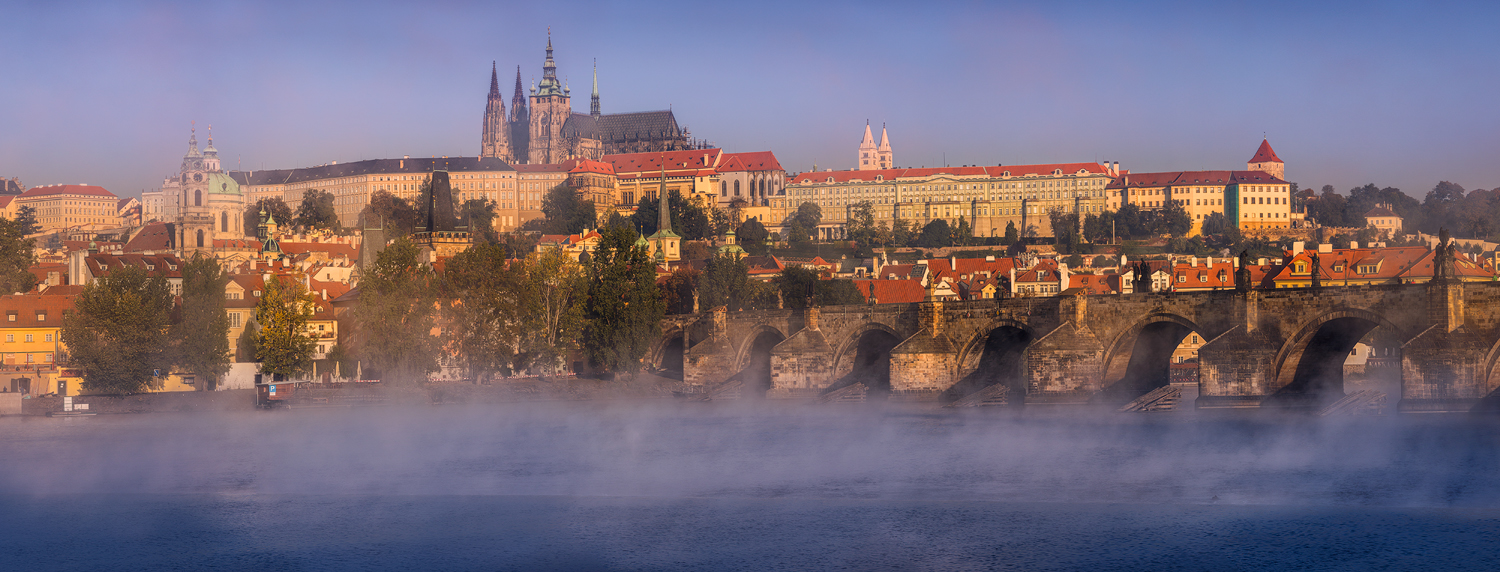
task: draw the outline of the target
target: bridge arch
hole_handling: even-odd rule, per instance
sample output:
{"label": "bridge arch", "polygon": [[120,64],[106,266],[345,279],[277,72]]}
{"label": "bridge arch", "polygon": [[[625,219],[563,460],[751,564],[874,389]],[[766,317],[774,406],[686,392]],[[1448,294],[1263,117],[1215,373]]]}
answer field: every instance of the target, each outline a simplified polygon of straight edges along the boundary
{"label": "bridge arch", "polygon": [[864,383],[869,390],[877,395],[888,394],[890,387],[890,368],[891,350],[907,338],[889,325],[879,322],[866,322],[853,329],[834,350],[832,381],[824,391],[832,391],[856,383]]}
{"label": "bridge arch", "polygon": [[772,385],[772,351],[774,347],[787,339],[786,335],[778,329],[769,325],[761,324],[751,329],[736,353],[736,374],[730,379],[739,378],[743,386],[742,395],[749,397],[763,398]]}
{"label": "bridge arch", "polygon": [[1114,337],[1106,349],[1102,369],[1104,374],[1096,400],[1108,402],[1127,402],[1170,383],[1170,364],[1172,354],[1188,335],[1195,334],[1205,340],[1209,338],[1195,321],[1179,315],[1158,309],[1148,314]]}
{"label": "bridge arch", "polygon": [[1344,381],[1343,366],[1354,346],[1367,335],[1378,329],[1385,329],[1387,334],[1403,341],[1409,338],[1404,331],[1380,314],[1366,309],[1343,307],[1326,312],[1306,321],[1278,350],[1273,363],[1275,375],[1267,389],[1273,400],[1289,405],[1314,405],[1344,396]]}

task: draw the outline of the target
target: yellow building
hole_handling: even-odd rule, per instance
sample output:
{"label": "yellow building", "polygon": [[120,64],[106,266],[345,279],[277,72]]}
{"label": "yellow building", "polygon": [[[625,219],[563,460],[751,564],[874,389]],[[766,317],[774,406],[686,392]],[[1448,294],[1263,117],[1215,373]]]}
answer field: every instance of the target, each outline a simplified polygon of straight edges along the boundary
{"label": "yellow building", "polygon": [[678,192],[685,198],[696,201],[705,209],[712,207],[717,200],[720,188],[719,174],[716,169],[723,155],[722,149],[701,149],[696,150],[606,155],[601,160],[612,165],[617,181],[617,201],[621,214],[629,215],[642,197],[657,201],[657,194],[664,184],[667,193]]}
{"label": "yellow building", "polygon": [[31,294],[0,296],[0,312],[5,313],[0,325],[0,374],[8,391],[39,395],[57,392],[77,396],[79,388],[77,383],[58,385],[62,372],[58,363],[58,356],[63,355],[60,332],[64,314],[72,311],[74,297],[69,295]]}
{"label": "yellow building", "polygon": [[537,197],[523,196],[518,187],[516,170],[500,159],[470,157],[380,159],[324,165],[310,168],[254,171],[235,171],[229,173],[240,185],[249,204],[268,198],[280,198],[295,210],[308,190],[320,190],[332,193],[341,226],[357,227],[359,215],[374,193],[383,190],[414,204],[420,199],[422,187],[434,170],[448,170],[455,200],[488,199],[496,203],[495,231],[512,231],[527,220],[528,213],[539,213],[540,193],[525,192]]}
{"label": "yellow building", "polygon": [[1084,216],[1105,210],[1105,192],[1114,171],[1100,163],[830,171],[813,171],[789,177],[783,218],[767,222],[780,225],[804,203],[818,204],[824,221],[817,230],[818,239],[836,239],[844,236],[844,226],[856,205],[868,201],[874,207],[876,223],[891,226],[897,217],[920,227],[940,218],[955,226],[961,218],[971,224],[974,236],[1002,236],[1009,224],[1024,233],[1029,226],[1044,237],[1052,235],[1049,213],[1055,210]]}
{"label": "yellow building", "polygon": [[44,233],[69,229],[103,229],[115,227],[118,223],[118,197],[101,187],[90,185],[64,185],[34,187],[15,197],[12,208],[19,212],[20,207],[29,206],[35,209],[38,226]]}
{"label": "yellow building", "polygon": [[1108,188],[1107,203],[1110,210],[1117,210],[1126,205],[1134,205],[1144,211],[1157,210],[1174,201],[1181,205],[1193,221],[1189,236],[1200,234],[1203,220],[1215,213],[1223,214],[1229,223],[1240,229],[1292,228],[1290,184],[1262,171],[1182,171],[1176,172],[1133,173],[1122,174],[1111,181]]}

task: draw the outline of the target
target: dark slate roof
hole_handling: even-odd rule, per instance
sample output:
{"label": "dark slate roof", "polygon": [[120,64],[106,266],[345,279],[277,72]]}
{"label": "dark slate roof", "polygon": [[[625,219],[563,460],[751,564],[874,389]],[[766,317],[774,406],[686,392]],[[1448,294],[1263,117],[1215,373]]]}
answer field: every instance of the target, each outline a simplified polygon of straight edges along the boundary
{"label": "dark slate roof", "polygon": [[589,114],[573,113],[564,125],[563,130],[566,135],[608,141],[643,139],[676,138],[684,136],[672,111],[668,110],[610,114],[604,114],[596,119]]}
{"label": "dark slate roof", "polygon": [[404,173],[429,173],[435,170],[446,170],[452,172],[491,171],[504,171],[515,170],[509,164],[499,158],[458,157],[437,158],[378,159],[297,169],[264,170],[256,171],[232,171],[228,174],[241,185],[283,184],[314,180],[369,174]]}

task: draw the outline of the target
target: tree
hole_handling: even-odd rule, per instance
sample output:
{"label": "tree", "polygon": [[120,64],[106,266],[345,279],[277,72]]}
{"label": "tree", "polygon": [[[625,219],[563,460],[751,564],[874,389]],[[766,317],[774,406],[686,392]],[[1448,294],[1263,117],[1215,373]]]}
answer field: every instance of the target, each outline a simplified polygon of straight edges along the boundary
{"label": "tree", "polygon": [[36,209],[29,205],[25,205],[18,208],[16,220],[20,227],[20,233],[24,236],[35,234],[41,231],[36,216]]}
{"label": "tree", "polygon": [[297,211],[295,220],[293,224],[309,228],[337,230],[341,227],[335,207],[334,196],[329,192],[315,189],[311,189],[305,193]]}
{"label": "tree", "polygon": [[526,287],[523,269],[508,264],[505,247],[499,245],[479,244],[447,260],[442,278],[444,289],[449,298],[443,305],[445,346],[448,354],[455,356],[469,378],[479,382],[494,372],[503,372],[512,367],[517,353]]}
{"label": "tree", "polygon": [[1115,264],[1115,259],[1111,258],[1110,256],[1101,254],[1092,259],[1091,264],[1092,267],[1099,268],[1109,267]]}
{"label": "tree", "polygon": [[873,203],[869,201],[862,201],[852,206],[849,218],[845,224],[847,231],[846,237],[855,243],[861,252],[857,256],[864,257],[870,256],[869,252],[874,248],[888,243],[888,237],[884,236],[883,229],[876,224]]}
{"label": "tree", "polygon": [[1201,234],[1210,236],[1223,234],[1228,228],[1230,223],[1225,215],[1221,212],[1213,212],[1206,216],[1203,220],[1201,227]]}
{"label": "tree", "polygon": [[475,243],[494,243],[499,241],[498,234],[494,231],[493,222],[496,217],[496,203],[487,199],[470,199],[463,203],[460,217],[465,221],[469,228]]}
{"label": "tree", "polygon": [[956,246],[967,246],[973,238],[973,229],[965,217],[960,216],[957,224],[952,230],[952,234],[951,243]]}
{"label": "tree", "polygon": [[1078,230],[1078,214],[1065,212],[1060,209],[1053,209],[1048,214],[1058,252],[1063,253],[1072,253],[1078,251],[1081,240]]}
{"label": "tree", "polygon": [[36,276],[29,269],[35,262],[35,239],[26,238],[21,222],[0,218],[0,294],[28,292],[34,288],[37,282]]}
{"label": "tree", "polygon": [[418,222],[418,212],[408,201],[385,190],[380,190],[372,193],[369,204],[365,206],[361,213],[362,224],[366,226],[385,228],[388,237],[403,236],[412,233]]}
{"label": "tree", "polygon": [[384,381],[415,383],[425,381],[426,374],[437,370],[437,341],[431,334],[437,309],[431,269],[419,261],[419,246],[402,237],[397,239],[381,251],[362,279],[359,290],[360,305],[355,309],[355,319],[361,343],[359,352],[381,376]]}
{"label": "tree", "polygon": [[775,281],[781,293],[786,308],[799,309],[807,307],[809,299],[814,306],[861,304],[865,299],[851,280],[822,280],[817,271],[799,266],[788,266]]}
{"label": "tree", "polygon": [[1143,215],[1138,205],[1132,204],[1125,204],[1114,214],[1115,232],[1122,238],[1129,238],[1148,235],[1150,231],[1145,222]]}
{"label": "tree", "polygon": [[546,222],[542,232],[549,234],[577,234],[588,228],[597,227],[595,204],[590,200],[584,200],[576,189],[565,185],[558,185],[547,191],[543,198],[542,209]]}
{"label": "tree", "polygon": [[910,245],[914,238],[915,232],[912,221],[903,218],[895,217],[892,222],[891,229],[891,244],[898,247],[905,247]]}
{"label": "tree", "polygon": [[262,210],[273,217],[278,226],[285,227],[293,224],[294,218],[292,209],[280,198],[261,199],[254,203],[247,205],[243,214],[243,228],[248,236],[255,236],[260,223]]}
{"label": "tree", "polygon": [[[686,240],[698,240],[710,237],[713,232],[713,224],[708,214],[696,201],[685,199],[679,191],[673,190],[668,195],[669,207],[671,211],[671,222],[673,230]],[[630,223],[634,228],[638,228],[643,235],[650,235],[659,230],[659,201],[644,195],[638,202],[636,211],[630,218]]]}
{"label": "tree", "polygon": [[661,283],[661,292],[665,307],[665,313],[669,315],[688,314],[693,313],[693,297],[698,285],[701,272],[689,266],[681,266],[671,272]]}
{"label": "tree", "polygon": [[769,233],[757,218],[753,217],[742,222],[736,232],[737,244],[752,256],[765,256],[770,249],[766,244]]}
{"label": "tree", "polygon": [[173,295],[165,277],[158,273],[150,273],[138,266],[126,265],[115,269],[85,286],[74,302],[75,311],[63,317],[61,341],[69,350],[69,365],[83,370],[85,390],[101,393],[136,393],[153,384],[154,372],[165,369],[170,365],[168,334]]}
{"label": "tree", "polygon": [[1013,221],[1008,221],[1002,240],[1002,244],[1015,244],[1019,239],[1019,232]]}
{"label": "tree", "polygon": [[931,248],[935,248],[952,246],[952,238],[953,234],[946,220],[940,218],[932,221],[922,228],[920,235],[913,245],[917,246]]}
{"label": "tree", "polygon": [[533,364],[539,366],[546,375],[556,374],[562,368],[568,352],[576,347],[584,320],[584,306],[581,301],[588,292],[588,282],[583,267],[560,250],[553,249],[531,255],[522,263],[525,273],[523,316],[522,348]]}
{"label": "tree", "polygon": [[700,298],[700,309],[709,309],[725,306],[732,311],[748,308],[752,298],[750,280],[748,276],[748,267],[741,256],[722,252],[709,260],[699,280]]}
{"label": "tree", "polygon": [[1173,236],[1183,236],[1191,230],[1192,218],[1178,201],[1173,200],[1168,202],[1156,213],[1153,230],[1155,234],[1163,234]]}
{"label": "tree", "polygon": [[307,321],[313,317],[316,304],[313,298],[302,283],[294,279],[277,276],[266,282],[255,310],[255,319],[259,327],[256,340],[256,358],[261,364],[259,371],[285,377],[308,371],[311,367],[316,341],[307,331]]}
{"label": "tree", "polygon": [[230,280],[219,263],[214,257],[196,253],[182,267],[181,303],[178,321],[171,326],[172,342],[176,352],[175,362],[183,370],[196,374],[203,382],[196,384],[196,390],[211,391],[222,376],[229,371],[232,356],[228,342],[229,321],[225,306],[225,287]]}
{"label": "tree", "polygon": [[583,335],[585,353],[594,366],[613,372],[632,374],[640,370],[642,360],[659,331],[659,322],[664,313],[664,306],[655,283],[654,266],[646,249],[635,245],[637,235],[628,228],[608,228],[604,233],[592,256],[588,272],[588,296],[585,305],[586,320]]}

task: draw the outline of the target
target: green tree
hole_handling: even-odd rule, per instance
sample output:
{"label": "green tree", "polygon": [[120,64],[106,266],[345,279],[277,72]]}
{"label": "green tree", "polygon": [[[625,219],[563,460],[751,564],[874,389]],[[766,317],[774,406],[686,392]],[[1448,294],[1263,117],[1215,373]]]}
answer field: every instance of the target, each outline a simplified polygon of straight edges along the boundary
{"label": "green tree", "polygon": [[1185,209],[1178,201],[1173,200],[1168,202],[1156,214],[1153,231],[1157,234],[1164,234],[1178,237],[1186,235],[1191,228],[1192,222],[1191,216],[1187,213]]}
{"label": "green tree", "polygon": [[859,304],[864,302],[864,298],[851,280],[822,280],[817,271],[799,266],[788,266],[775,281],[781,293],[786,308],[799,309],[807,307],[809,300],[816,306]]}
{"label": "green tree", "polygon": [[1007,245],[1016,243],[1019,239],[1019,232],[1013,221],[1008,221],[1002,240],[1002,244],[1007,244]]}
{"label": "green tree", "polygon": [[543,197],[542,210],[546,221],[542,230],[548,234],[579,234],[585,229],[597,227],[596,216],[596,205],[590,200],[584,200],[576,189],[565,185],[558,185],[547,191]]}
{"label": "green tree", "polygon": [[873,203],[869,201],[863,201],[853,205],[849,218],[846,222],[847,238],[855,243],[859,250],[858,257],[868,257],[873,249],[888,244],[888,232],[876,223]]}
{"label": "green tree", "polygon": [[35,239],[26,238],[21,222],[0,218],[0,294],[28,292],[34,288],[37,282],[36,276],[28,270],[35,262]]}
{"label": "green tree", "polygon": [[930,248],[939,248],[952,246],[952,231],[946,220],[939,218],[930,222],[923,228],[919,237],[915,243],[915,246]]}
{"label": "green tree", "polygon": [[752,300],[750,280],[748,276],[748,267],[741,256],[724,252],[709,260],[699,280],[700,298],[700,309],[710,309],[726,305],[730,311],[745,309]]}
{"label": "green tree", "polygon": [[592,256],[588,273],[588,296],[585,304],[584,351],[593,365],[608,371],[633,375],[642,365],[641,361],[659,332],[659,322],[664,313],[664,304],[655,283],[655,270],[646,249],[635,245],[637,235],[628,228],[608,228],[602,233],[602,237]]}
{"label": "green tree", "polygon": [[524,302],[527,286],[522,264],[509,264],[506,250],[503,246],[482,243],[449,259],[442,276],[444,289],[449,298],[444,301],[442,312],[445,320],[443,331],[447,353],[456,357],[470,379],[479,382],[496,372],[504,372],[513,367],[519,343]]}
{"label": "green tree", "polygon": [[952,230],[953,235],[951,241],[954,246],[965,246],[969,245],[973,238],[973,229],[965,217],[961,215],[956,226]]}
{"label": "green tree", "polygon": [[737,244],[752,256],[764,256],[770,251],[766,243],[769,233],[757,218],[752,217],[742,222],[736,232]]}
{"label": "green tree", "polygon": [[1082,240],[1078,230],[1078,217],[1077,213],[1064,212],[1060,209],[1053,209],[1048,214],[1058,252],[1063,253],[1077,253]]}
{"label": "green tree", "polygon": [[173,295],[165,277],[158,273],[149,274],[141,267],[128,265],[117,268],[86,285],[74,301],[75,311],[64,317],[61,340],[69,350],[68,363],[83,370],[85,390],[99,393],[132,393],[142,391],[153,384],[153,370],[164,370],[171,365],[168,334]]}
{"label": "green tree", "polygon": [[662,296],[665,306],[665,313],[669,315],[689,314],[693,312],[693,295],[698,286],[701,273],[690,266],[681,266],[671,272],[660,284]]}
{"label": "green tree", "polygon": [[[697,201],[685,199],[679,191],[671,190],[668,196],[672,229],[686,240],[699,240],[708,238],[714,233],[714,224],[710,219],[709,213],[702,208]],[[644,195],[638,202],[636,211],[629,218],[631,226],[640,230],[643,235],[655,234],[659,226],[659,201]]]}
{"label": "green tree", "polygon": [[532,364],[549,376],[563,369],[568,352],[578,347],[577,341],[584,325],[584,307],[582,300],[588,293],[588,280],[583,267],[560,250],[553,249],[531,255],[522,263],[525,274],[523,316],[522,347]]}
{"label": "green tree", "polygon": [[380,375],[382,380],[403,383],[422,383],[427,373],[437,371],[437,340],[431,335],[436,315],[436,300],[431,269],[419,261],[420,247],[403,237],[397,239],[380,252],[371,268],[364,275],[359,288],[359,305],[355,310],[355,319],[361,343],[359,352]]}
{"label": "green tree", "polygon": [[286,377],[308,371],[312,364],[312,357],[317,341],[307,332],[307,323],[314,315],[315,301],[302,283],[294,279],[277,276],[266,282],[255,308],[255,320],[259,327],[256,339],[256,358],[261,363],[260,372]]}
{"label": "green tree", "polygon": [[487,199],[469,199],[462,204],[461,219],[465,221],[469,228],[475,243],[494,243],[499,242],[499,237],[493,227],[493,222],[496,217],[496,203]]}
{"label": "green tree", "polygon": [[20,227],[20,233],[24,236],[39,233],[41,230],[36,217],[36,209],[29,205],[25,205],[18,208],[16,220]]}
{"label": "green tree", "polygon": [[1205,217],[1201,226],[1201,234],[1208,236],[1220,235],[1225,233],[1229,226],[1229,222],[1226,216],[1221,212],[1213,212]]}
{"label": "green tree", "polygon": [[1107,255],[1103,255],[1101,254],[1092,259],[1091,266],[1097,268],[1111,267],[1115,264],[1116,260]]}
{"label": "green tree", "polygon": [[362,224],[371,227],[384,227],[387,237],[404,236],[413,232],[419,220],[417,209],[408,201],[385,190],[380,190],[372,193],[369,203],[361,211]]}
{"label": "green tree", "polygon": [[899,247],[905,247],[910,245],[914,239],[916,233],[913,227],[913,222],[907,219],[897,217],[893,219],[891,227],[891,245]]}
{"label": "green tree", "polygon": [[308,228],[337,230],[341,228],[335,206],[334,196],[330,192],[314,189],[305,192],[296,214],[296,218],[293,224]]}
{"label": "green tree", "polygon": [[254,203],[247,205],[243,213],[243,227],[247,236],[255,236],[260,223],[260,214],[263,210],[272,216],[278,226],[284,228],[293,224],[294,214],[291,208],[280,198],[261,199]]}
{"label": "green tree", "polygon": [[195,374],[203,382],[196,384],[196,390],[213,391],[217,382],[229,369],[232,357],[228,342],[229,321],[225,306],[225,287],[230,280],[219,263],[214,257],[196,253],[181,268],[182,279],[179,318],[171,327],[171,335],[176,354],[175,362],[181,369]]}

